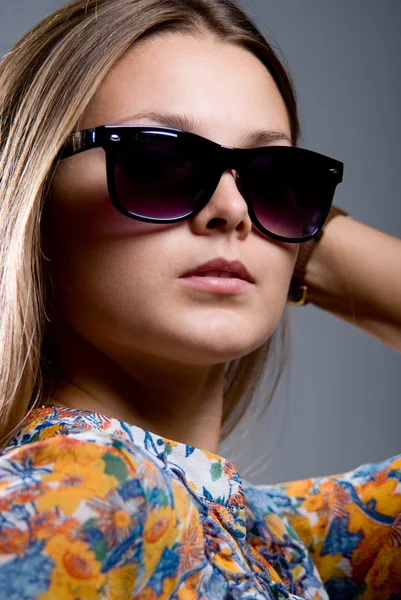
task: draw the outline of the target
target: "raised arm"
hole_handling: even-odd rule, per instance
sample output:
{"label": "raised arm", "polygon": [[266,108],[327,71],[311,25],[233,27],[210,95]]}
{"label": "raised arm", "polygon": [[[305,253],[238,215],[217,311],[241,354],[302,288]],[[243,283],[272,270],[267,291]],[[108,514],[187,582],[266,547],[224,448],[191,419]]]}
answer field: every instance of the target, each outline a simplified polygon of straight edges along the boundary
{"label": "raised arm", "polygon": [[308,263],[306,274],[309,301],[377,337],[401,353],[401,240],[362,224],[351,218],[340,215],[330,221],[325,228],[324,235],[313,252]]}

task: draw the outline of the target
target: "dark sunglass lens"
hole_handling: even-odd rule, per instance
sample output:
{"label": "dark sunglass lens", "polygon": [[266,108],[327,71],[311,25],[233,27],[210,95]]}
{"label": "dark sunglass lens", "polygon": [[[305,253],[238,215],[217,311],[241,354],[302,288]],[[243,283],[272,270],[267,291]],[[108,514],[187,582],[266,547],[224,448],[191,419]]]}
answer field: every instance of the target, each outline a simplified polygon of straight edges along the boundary
{"label": "dark sunglass lens", "polygon": [[327,178],[328,174],[306,156],[302,156],[293,148],[272,148],[273,152],[269,155],[257,157],[252,162],[250,173],[250,197],[252,206],[257,218],[263,227],[272,233],[284,237],[296,239],[301,239],[313,234],[320,225],[334,192]]}
{"label": "dark sunglass lens", "polygon": [[188,148],[175,137],[170,135],[145,133],[136,136],[133,141],[128,140],[120,144],[115,156],[115,187],[118,200],[131,214],[147,218],[158,219],[176,219],[192,213],[196,209],[199,198],[203,190],[202,168],[200,162],[188,157]]}

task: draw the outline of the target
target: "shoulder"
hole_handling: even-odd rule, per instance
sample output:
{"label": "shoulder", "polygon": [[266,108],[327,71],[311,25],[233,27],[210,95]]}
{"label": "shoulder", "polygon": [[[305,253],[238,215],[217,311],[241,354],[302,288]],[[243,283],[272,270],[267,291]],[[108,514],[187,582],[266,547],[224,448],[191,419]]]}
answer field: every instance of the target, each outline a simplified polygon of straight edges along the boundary
{"label": "shoulder", "polygon": [[25,597],[28,588],[35,598],[43,594],[50,598],[67,597],[98,598],[107,590],[111,597],[131,597],[136,589],[144,589],[146,594],[157,593],[167,577],[175,581],[179,575],[179,547],[186,535],[187,522],[192,523],[197,532],[193,543],[200,545],[202,541],[202,529],[196,507],[191,503],[184,487],[165,470],[161,462],[130,442],[102,432],[84,431],[75,434],[58,435],[18,447],[0,457],[0,509],[2,516],[0,524],[0,597]]}
{"label": "shoulder", "polygon": [[201,540],[201,527],[197,511],[183,485],[169,473],[160,460],[134,444],[117,436],[97,431],[83,431],[67,435],[57,435],[17,447],[0,457],[0,509],[2,516],[0,526],[0,597],[15,591],[15,597],[22,597],[29,586],[38,595],[48,592],[49,597],[62,597],[73,580],[78,587],[73,590],[77,597],[96,597],[105,586],[121,586],[126,579],[128,598],[139,573],[144,584],[150,579],[156,568],[161,574],[169,572],[175,577],[178,566],[178,556],[176,549],[185,534],[186,520],[197,521]]}
{"label": "shoulder", "polygon": [[[92,492],[98,497],[104,496],[116,488],[123,494],[128,486],[132,490],[134,486],[143,490],[156,488],[167,491],[171,486],[171,475],[165,468],[161,460],[151,455],[135,444],[116,435],[92,430],[78,430],[71,433],[54,435],[54,430],[51,436],[18,446],[0,456],[0,489],[4,492],[8,487],[15,495],[18,490],[36,485],[36,493],[45,496],[51,492],[54,497],[56,490],[63,490],[63,495],[57,494],[57,501],[69,506],[68,512],[71,512],[79,498],[78,490],[86,497]],[[75,503],[70,499],[76,498]]]}
{"label": "shoulder", "polygon": [[401,454],[376,463],[368,463],[344,473],[270,485],[253,486],[249,491],[252,509],[257,518],[276,523],[275,514],[279,514],[281,519],[292,529],[303,542],[324,582],[326,588],[334,596],[339,597],[345,589],[355,593],[363,587],[366,597],[395,598],[401,583],[398,573],[401,556],[400,538],[401,526]]}
{"label": "shoulder", "polygon": [[401,504],[401,454],[381,461],[363,464],[352,470],[343,473],[326,476],[315,477],[297,481],[278,484],[280,491],[289,497],[300,501],[305,500],[309,497],[321,494],[327,495],[333,493],[344,496],[344,492],[348,495],[350,503],[354,502],[359,504],[362,500],[366,502],[370,499],[374,499],[377,492],[382,496],[384,492],[395,492]]}

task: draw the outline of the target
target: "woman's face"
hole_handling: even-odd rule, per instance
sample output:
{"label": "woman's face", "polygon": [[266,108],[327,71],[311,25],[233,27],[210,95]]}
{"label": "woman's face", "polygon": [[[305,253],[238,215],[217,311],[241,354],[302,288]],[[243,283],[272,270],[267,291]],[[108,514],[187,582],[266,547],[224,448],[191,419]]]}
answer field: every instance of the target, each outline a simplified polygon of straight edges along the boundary
{"label": "woman's face", "polygon": [[[96,348],[121,364],[141,359],[149,362],[172,361],[184,364],[217,364],[245,355],[268,339],[277,326],[283,311],[298,246],[266,239],[252,227],[245,201],[238,191],[232,171],[225,172],[215,193],[203,210],[187,221],[166,225],[138,222],[119,213],[110,202],[107,187],[104,149],[94,149],[63,160],[55,175],[46,212],[45,239],[50,260],[58,317]],[[243,49],[217,41],[213,37],[167,34],[147,41],[130,51],[106,77],[79,124],[80,129],[109,124],[167,125],[162,115],[186,116],[186,129],[224,145],[236,147],[267,145],[261,141],[249,142],[250,133],[256,130],[280,130],[284,135],[275,145],[290,145],[290,127],[284,103],[269,73],[258,59]],[[243,262],[254,282],[244,292],[233,294],[216,293],[190,284],[181,275],[214,258]]]}

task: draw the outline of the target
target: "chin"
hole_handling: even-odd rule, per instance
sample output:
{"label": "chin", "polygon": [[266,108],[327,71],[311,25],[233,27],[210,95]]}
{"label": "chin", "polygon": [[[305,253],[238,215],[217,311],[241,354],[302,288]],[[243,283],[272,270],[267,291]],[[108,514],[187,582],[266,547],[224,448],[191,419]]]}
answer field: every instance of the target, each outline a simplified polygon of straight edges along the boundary
{"label": "chin", "polygon": [[212,364],[218,364],[232,361],[243,357],[249,354],[267,342],[271,335],[271,332],[262,338],[252,339],[246,338],[238,331],[232,331],[233,335],[228,335],[221,334],[214,339],[208,338],[204,338],[197,341],[193,337],[191,345],[182,345],[186,348],[183,354],[184,361],[203,365]]}

